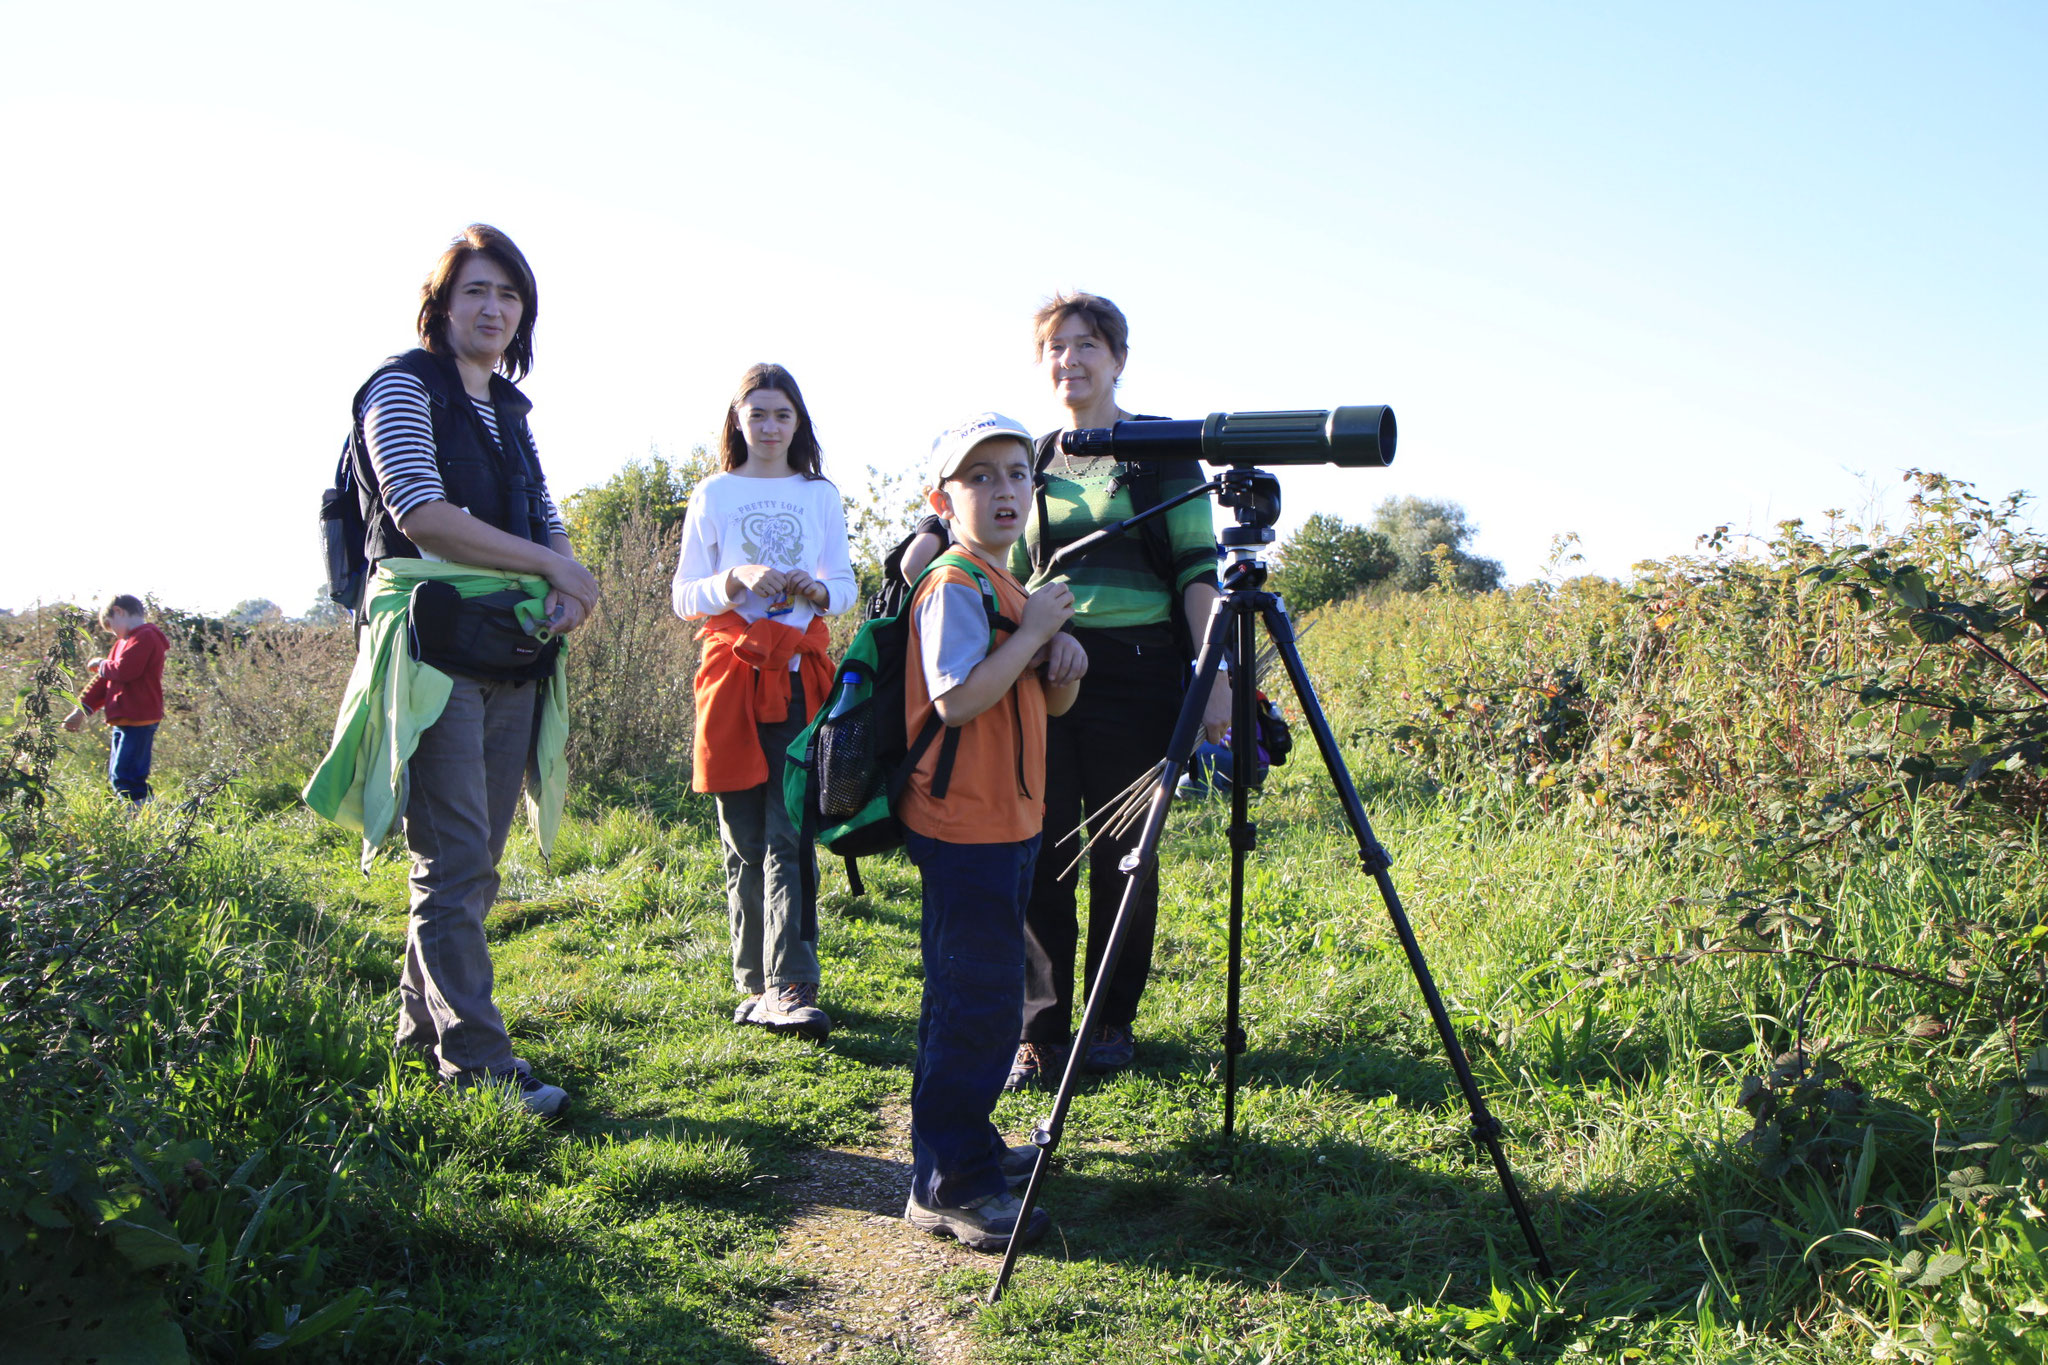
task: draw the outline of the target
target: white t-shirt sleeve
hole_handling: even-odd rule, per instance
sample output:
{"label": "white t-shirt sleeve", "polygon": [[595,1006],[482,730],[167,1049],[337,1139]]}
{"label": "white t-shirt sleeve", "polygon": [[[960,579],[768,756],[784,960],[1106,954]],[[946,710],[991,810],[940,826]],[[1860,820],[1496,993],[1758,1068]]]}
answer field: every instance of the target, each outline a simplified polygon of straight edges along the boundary
{"label": "white t-shirt sleeve", "polygon": [[917,626],[922,647],[923,674],[929,696],[936,699],[963,683],[989,652],[990,629],[984,597],[977,587],[947,581],[924,597],[917,607]]}
{"label": "white t-shirt sleeve", "polygon": [[819,518],[823,528],[823,540],[816,577],[828,588],[828,599],[820,614],[837,616],[852,606],[858,595],[858,582],[851,564],[843,499],[834,485],[826,481],[815,481],[810,486],[819,498]]}
{"label": "white t-shirt sleeve", "polygon": [[687,505],[678,563],[672,583],[672,606],[677,615],[687,620],[721,613],[732,608],[737,600],[727,594],[727,571],[720,566],[721,555],[717,538],[719,518],[713,510],[708,481],[694,489]]}

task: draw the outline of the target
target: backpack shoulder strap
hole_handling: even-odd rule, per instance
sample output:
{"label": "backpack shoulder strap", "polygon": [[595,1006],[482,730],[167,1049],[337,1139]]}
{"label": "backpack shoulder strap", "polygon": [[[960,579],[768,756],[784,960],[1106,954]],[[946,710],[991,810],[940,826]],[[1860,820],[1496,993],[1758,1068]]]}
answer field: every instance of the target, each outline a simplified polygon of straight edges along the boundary
{"label": "backpack shoulder strap", "polygon": [[1047,557],[1046,544],[1051,530],[1045,492],[1047,473],[1052,456],[1057,449],[1059,430],[1053,430],[1036,439],[1032,471],[1033,493],[1038,530],[1037,540],[1027,548],[1034,576],[1042,571]]}
{"label": "backpack shoulder strap", "polygon": [[990,629],[989,647],[993,649],[997,642],[995,637],[998,630],[1014,633],[1018,628],[1017,624],[1001,613],[1000,602],[992,582],[977,562],[957,549],[950,549],[935,557],[920,576],[919,582],[942,564],[962,569],[972,577],[981,591]]}

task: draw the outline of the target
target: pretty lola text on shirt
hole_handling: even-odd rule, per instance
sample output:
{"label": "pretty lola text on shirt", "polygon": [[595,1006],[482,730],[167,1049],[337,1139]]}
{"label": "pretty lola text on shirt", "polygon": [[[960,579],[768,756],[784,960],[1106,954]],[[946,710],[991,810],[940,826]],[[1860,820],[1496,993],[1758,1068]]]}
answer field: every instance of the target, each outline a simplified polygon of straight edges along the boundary
{"label": "pretty lola text on shirt", "polygon": [[705,480],[691,493],[671,596],[676,613],[686,620],[734,611],[749,623],[771,615],[779,622],[801,632],[819,612],[807,598],[784,595],[770,600],[748,590],[728,596],[727,573],[750,563],[804,571],[827,587],[828,601],[822,615],[843,613],[854,602],[858,588],[849,557],[843,501],[830,480],[802,478],[754,479],[722,472]]}

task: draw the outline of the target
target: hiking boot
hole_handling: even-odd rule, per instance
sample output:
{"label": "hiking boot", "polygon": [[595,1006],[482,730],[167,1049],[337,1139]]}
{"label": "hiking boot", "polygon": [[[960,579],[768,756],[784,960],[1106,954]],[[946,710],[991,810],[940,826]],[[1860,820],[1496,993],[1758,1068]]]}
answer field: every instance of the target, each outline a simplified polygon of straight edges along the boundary
{"label": "hiking boot", "polygon": [[1048,1088],[1056,1087],[1066,1064],[1068,1048],[1066,1044],[1048,1044],[1026,1041],[1019,1044],[1010,1070],[1004,1084],[1005,1091],[1017,1091],[1037,1086]]}
{"label": "hiking boot", "polygon": [[1028,1183],[1038,1158],[1039,1148],[1034,1144],[1009,1145],[999,1163],[1005,1178],[1011,1188],[1020,1189]]}
{"label": "hiking boot", "polygon": [[763,995],[757,993],[746,996],[736,1007],[733,1016],[733,1024],[744,1025],[760,1022],[754,1016]]}
{"label": "hiking boot", "polygon": [[1022,1205],[1017,1195],[1006,1190],[959,1207],[926,1208],[912,1196],[906,1204],[905,1221],[925,1232],[950,1234],[971,1250],[987,1253],[1003,1253],[1015,1235],[1021,1246],[1028,1246],[1040,1239],[1050,1227],[1052,1221],[1043,1208],[1034,1208],[1028,1224],[1020,1233],[1016,1224]]}
{"label": "hiking boot", "polygon": [[1133,1034],[1130,1026],[1100,1025],[1088,1043],[1084,1065],[1093,1074],[1102,1074],[1126,1068],[1133,1064],[1135,1051]]}
{"label": "hiking boot", "polygon": [[817,1004],[819,983],[786,983],[765,992],[754,1007],[752,1021],[776,1032],[789,1032],[808,1039],[821,1040],[828,1036],[833,1022]]}

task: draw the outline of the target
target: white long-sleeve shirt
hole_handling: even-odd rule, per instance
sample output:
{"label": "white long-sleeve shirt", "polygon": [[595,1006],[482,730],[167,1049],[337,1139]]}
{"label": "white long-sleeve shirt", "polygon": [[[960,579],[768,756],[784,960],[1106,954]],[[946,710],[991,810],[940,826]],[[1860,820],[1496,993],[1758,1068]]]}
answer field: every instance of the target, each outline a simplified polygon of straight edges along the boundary
{"label": "white long-sleeve shirt", "polygon": [[[690,498],[672,590],[673,608],[686,620],[734,611],[750,622],[770,616],[798,631],[806,629],[814,615],[836,615],[851,607],[859,591],[849,556],[843,501],[834,483],[800,476],[758,480],[723,471],[700,482]],[[785,595],[771,600],[744,589],[735,597],[727,592],[729,570],[751,564],[802,570],[826,586],[829,599],[821,612],[807,597]]]}

